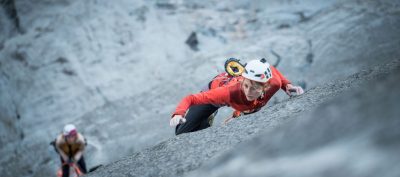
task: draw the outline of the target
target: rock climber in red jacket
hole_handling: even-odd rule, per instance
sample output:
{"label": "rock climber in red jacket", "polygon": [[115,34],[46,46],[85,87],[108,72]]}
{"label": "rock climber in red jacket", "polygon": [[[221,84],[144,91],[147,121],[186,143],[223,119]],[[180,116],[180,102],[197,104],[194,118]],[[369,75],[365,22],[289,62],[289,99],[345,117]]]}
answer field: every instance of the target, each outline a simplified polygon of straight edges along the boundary
{"label": "rock climber in red jacket", "polygon": [[171,126],[176,126],[175,135],[184,133],[197,131],[211,126],[213,118],[220,107],[225,106],[230,106],[235,110],[232,116],[225,121],[225,124],[233,118],[236,118],[243,114],[248,114],[256,112],[266,105],[272,96],[280,89],[284,90],[290,97],[293,91],[298,95],[303,94],[303,89],[299,86],[294,86],[274,67],[267,63],[265,59],[259,60],[252,60],[245,65],[243,73],[239,76],[234,77],[226,73],[222,73],[216,76],[209,84],[209,89],[196,94],[189,95],[182,99],[172,116],[170,123]]}

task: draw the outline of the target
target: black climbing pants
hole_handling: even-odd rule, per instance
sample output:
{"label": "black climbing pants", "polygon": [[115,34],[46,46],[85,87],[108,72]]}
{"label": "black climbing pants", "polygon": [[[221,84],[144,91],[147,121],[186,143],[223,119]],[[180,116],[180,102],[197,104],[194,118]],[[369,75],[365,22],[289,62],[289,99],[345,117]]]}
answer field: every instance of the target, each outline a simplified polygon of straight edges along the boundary
{"label": "black climbing pants", "polygon": [[[68,164],[64,164],[65,162],[64,161],[62,157],[60,155],[61,160],[62,161],[60,162],[65,165],[62,166],[62,175],[63,173],[62,177],[69,177],[70,167]],[[86,166],[85,162],[84,157],[83,155],[77,163],[77,165],[80,169],[82,173],[83,172],[85,175],[87,172]]]}
{"label": "black climbing pants", "polygon": [[192,132],[200,130],[207,128],[211,126],[210,121],[210,115],[211,117],[215,113],[216,113],[219,108],[211,104],[206,104],[202,105],[195,105],[190,107],[185,117],[186,119],[186,123],[181,124],[177,125],[176,129],[175,130],[175,134],[178,135],[184,133]]}

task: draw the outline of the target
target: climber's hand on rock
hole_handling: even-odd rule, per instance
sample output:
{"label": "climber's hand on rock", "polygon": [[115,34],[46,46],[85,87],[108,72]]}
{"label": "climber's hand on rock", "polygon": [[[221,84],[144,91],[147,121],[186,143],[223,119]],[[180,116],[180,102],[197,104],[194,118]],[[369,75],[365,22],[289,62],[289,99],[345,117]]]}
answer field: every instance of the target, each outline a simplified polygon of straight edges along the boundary
{"label": "climber's hand on rock", "polygon": [[286,91],[287,95],[292,96],[293,96],[293,93],[295,93],[295,95],[300,95],[304,93],[304,90],[299,86],[294,86],[291,84],[287,84],[286,89]]}
{"label": "climber's hand on rock", "polygon": [[183,116],[179,115],[175,115],[171,118],[170,122],[170,126],[173,127],[177,126],[179,124],[185,123],[186,121],[186,120]]}

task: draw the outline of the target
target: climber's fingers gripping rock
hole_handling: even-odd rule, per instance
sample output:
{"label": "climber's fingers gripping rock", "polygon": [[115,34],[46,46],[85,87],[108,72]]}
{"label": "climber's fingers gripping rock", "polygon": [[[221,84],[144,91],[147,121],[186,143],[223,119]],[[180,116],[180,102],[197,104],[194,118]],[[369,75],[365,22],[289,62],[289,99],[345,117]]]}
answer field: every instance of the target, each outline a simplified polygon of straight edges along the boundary
{"label": "climber's fingers gripping rock", "polygon": [[179,115],[175,115],[171,118],[170,122],[170,126],[173,127],[177,126],[179,124],[185,123],[186,121],[186,120],[183,116]]}

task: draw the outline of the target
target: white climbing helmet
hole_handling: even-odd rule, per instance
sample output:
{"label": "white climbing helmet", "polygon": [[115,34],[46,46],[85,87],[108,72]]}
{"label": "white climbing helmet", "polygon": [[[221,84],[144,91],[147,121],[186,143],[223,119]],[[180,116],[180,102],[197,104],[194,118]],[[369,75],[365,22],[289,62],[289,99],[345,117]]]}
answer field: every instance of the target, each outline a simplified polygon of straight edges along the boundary
{"label": "white climbing helmet", "polygon": [[70,124],[68,124],[64,126],[63,133],[64,136],[72,136],[77,134],[77,130],[75,126],[76,125]]}
{"label": "white climbing helmet", "polygon": [[252,60],[249,62],[245,64],[245,69],[243,73],[242,74],[243,77],[257,82],[266,83],[271,77],[272,79],[272,73],[270,68],[270,64],[263,58],[260,60]]}

